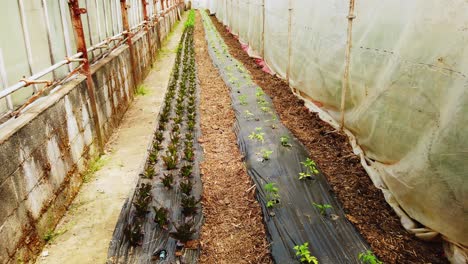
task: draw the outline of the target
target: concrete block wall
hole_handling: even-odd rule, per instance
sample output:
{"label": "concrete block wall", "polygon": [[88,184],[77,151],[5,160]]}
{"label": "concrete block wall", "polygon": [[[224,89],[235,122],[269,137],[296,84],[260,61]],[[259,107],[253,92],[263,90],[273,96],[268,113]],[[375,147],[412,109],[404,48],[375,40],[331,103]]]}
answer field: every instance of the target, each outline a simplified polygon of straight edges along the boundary
{"label": "concrete block wall", "polygon": [[[27,262],[35,258],[45,243],[44,236],[54,228],[79,190],[82,183],[82,177],[90,161],[99,156],[99,149],[85,77],[78,75],[60,87],[55,88],[47,97],[40,98],[18,117],[0,125],[0,263],[10,263]],[[129,47],[124,45],[114,50],[110,55],[94,64],[92,68],[100,130],[104,140],[108,139],[119,124],[133,98],[135,85],[142,81],[150,69],[156,55],[155,51],[150,52],[148,37],[154,50],[160,46],[156,28],[139,34],[133,38],[136,66],[136,80],[133,80]],[[175,20],[166,19],[168,25],[159,26],[171,28]],[[171,15],[175,18],[175,9]]]}

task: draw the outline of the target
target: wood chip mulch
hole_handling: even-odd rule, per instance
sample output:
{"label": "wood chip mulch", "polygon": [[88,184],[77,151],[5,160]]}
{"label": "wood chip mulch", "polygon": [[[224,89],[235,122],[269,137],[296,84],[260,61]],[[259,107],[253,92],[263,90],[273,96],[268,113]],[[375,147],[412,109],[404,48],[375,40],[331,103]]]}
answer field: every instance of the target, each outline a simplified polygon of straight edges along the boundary
{"label": "wood chip mulch", "polygon": [[202,227],[200,240],[202,248],[200,263],[237,263],[271,263],[269,249],[264,228],[261,209],[254,196],[253,184],[245,169],[236,141],[236,136],[232,129],[235,120],[228,89],[219,75],[218,71],[213,65],[208,53],[206,41],[200,14],[197,13],[195,27],[195,46],[197,70],[201,88],[200,101],[200,111],[202,135],[199,141],[204,151],[204,159],[201,165],[203,188],[202,204],[205,223]]}
{"label": "wood chip mulch", "polygon": [[303,102],[294,95],[286,82],[277,77],[265,73],[242,49],[240,44],[213,15],[212,20],[229,48],[230,54],[243,63],[250,72],[254,81],[272,98],[275,108],[283,123],[309,150],[313,159],[317,161],[339,199],[349,219],[356,227],[382,261],[386,263],[448,263],[444,255],[441,243],[437,242],[432,243],[419,240],[403,228],[398,217],[386,202],[381,191],[376,188],[361,165],[358,157],[354,155],[346,136],[341,133],[332,132],[335,129],[320,119],[317,114],[311,112],[305,107]]}

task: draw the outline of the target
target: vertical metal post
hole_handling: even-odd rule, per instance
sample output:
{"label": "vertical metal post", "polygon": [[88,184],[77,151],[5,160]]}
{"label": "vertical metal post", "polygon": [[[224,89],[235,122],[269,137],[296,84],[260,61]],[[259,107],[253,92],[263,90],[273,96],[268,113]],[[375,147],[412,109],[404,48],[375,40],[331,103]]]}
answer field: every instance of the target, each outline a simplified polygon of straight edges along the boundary
{"label": "vertical metal post", "polygon": [[262,0],[262,56],[264,61],[266,62],[265,51],[265,19],[266,21],[265,14],[266,14],[265,9],[265,0]]}
{"label": "vertical metal post", "polygon": [[350,58],[350,54],[352,46],[352,23],[355,16],[354,14],[355,0],[350,0],[349,13],[347,17],[348,21],[347,38],[345,54],[345,63],[343,79],[342,84],[341,105],[340,109],[341,111],[340,126],[341,131],[344,126],[345,105],[346,99],[346,94],[349,87],[349,76]]}
{"label": "vertical metal post", "polygon": [[[4,88],[5,90],[8,86],[8,81],[7,77],[6,70],[3,57],[3,52],[1,48],[0,49],[0,77],[2,81],[3,90]],[[13,111],[14,109],[13,101],[12,100],[11,95],[7,95],[6,98],[7,108],[8,106],[9,111]]]}
{"label": "vertical metal post", "polygon": [[288,84],[290,83],[290,79],[291,63],[291,49],[292,39],[291,41],[292,35],[291,27],[292,19],[292,0],[289,0],[288,3],[288,61],[286,75],[286,79]]}
{"label": "vertical metal post", "polygon": [[[27,56],[29,71],[30,71],[30,75],[34,75],[33,68],[33,60],[31,44],[29,36],[29,31],[27,23],[26,16],[24,11],[24,7],[23,0],[18,0],[18,4],[20,13],[20,16],[22,28],[23,37],[24,39]],[[34,83],[33,88],[33,89],[35,93],[38,91],[37,87]]]}
{"label": "vertical metal post", "polygon": [[83,66],[81,71],[86,77],[88,95],[89,95],[93,119],[97,137],[100,153],[103,153],[104,149],[104,144],[103,139],[101,134],[100,123],[98,114],[97,109],[97,105],[95,97],[95,88],[94,83],[92,79],[89,62],[85,39],[81,15],[86,13],[86,9],[79,7],[78,0],[69,0],[69,4],[71,17],[74,31],[75,32],[76,40],[77,51],[83,53],[82,58],[84,59]]}
{"label": "vertical metal post", "polygon": [[[51,61],[51,65],[54,65],[55,61],[53,47],[52,49],[51,33],[50,22],[49,17],[46,0],[42,0],[43,13],[46,27],[48,44],[49,48],[50,59]],[[52,71],[53,80],[54,79],[56,79],[56,75],[55,71]]]}
{"label": "vertical metal post", "polygon": [[[72,55],[72,51],[70,37],[68,21],[67,21],[64,3],[65,0],[59,0],[59,5],[61,20],[62,28],[64,35],[64,41],[67,57],[71,57]],[[69,72],[72,72],[73,68],[72,62],[68,64]]]}
{"label": "vertical metal post", "polygon": [[147,37],[148,47],[150,55],[151,55],[150,62],[151,66],[153,63],[154,54],[153,51],[153,47],[150,34],[150,20],[148,15],[148,11],[147,7],[149,3],[148,4],[147,0],[141,0],[142,4],[142,6],[143,18],[146,23],[145,28],[146,33]]}
{"label": "vertical metal post", "polygon": [[133,36],[133,34],[130,30],[128,19],[127,5],[126,0],[120,0],[121,6],[122,23],[124,31],[126,31],[126,41],[129,48],[130,57],[131,69],[133,81],[134,90],[136,89],[138,80],[137,81],[136,74],[136,67],[134,55],[134,49],[132,40]]}

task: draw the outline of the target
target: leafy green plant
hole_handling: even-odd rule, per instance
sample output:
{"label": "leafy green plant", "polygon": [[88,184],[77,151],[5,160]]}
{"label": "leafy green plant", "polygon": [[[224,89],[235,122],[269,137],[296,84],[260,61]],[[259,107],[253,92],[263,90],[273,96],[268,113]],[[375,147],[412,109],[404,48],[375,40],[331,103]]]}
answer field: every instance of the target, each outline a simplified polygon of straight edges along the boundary
{"label": "leafy green plant", "polygon": [[167,209],[163,207],[158,208],[153,206],[153,209],[155,213],[154,222],[158,224],[161,228],[165,228],[167,226],[168,222],[168,209]]}
{"label": "leafy green plant", "polygon": [[193,139],[193,134],[191,133],[186,133],[185,136],[186,143],[188,141],[192,141]]}
{"label": "leafy green plant", "polygon": [[271,155],[273,152],[274,151],[262,149],[261,152],[262,159],[265,161],[265,160],[269,160]]}
{"label": "leafy green plant", "polygon": [[156,150],[152,151],[149,155],[148,159],[151,164],[155,164],[157,161],[158,156],[158,152],[159,151]]}
{"label": "leafy green plant", "polygon": [[256,92],[256,96],[257,98],[261,97],[265,94],[263,90],[259,87],[257,87]]}
{"label": "leafy green plant", "polygon": [[189,178],[192,174],[193,166],[190,164],[186,164],[188,165],[184,165],[181,169],[181,173],[182,177],[187,178]]}
{"label": "leafy green plant", "polygon": [[193,215],[197,213],[198,207],[197,209],[197,205],[199,201],[196,200],[194,196],[189,196],[183,195],[181,201],[181,205],[183,214],[187,216]]}
{"label": "leafy green plant", "polygon": [[155,175],[155,170],[153,166],[149,165],[150,166],[147,166],[143,175],[143,178],[149,179],[153,179],[153,178]]}
{"label": "leafy green plant", "polygon": [[312,202],[313,206],[317,208],[320,212],[320,214],[325,215],[327,214],[327,209],[329,209],[334,208],[329,204],[319,204]]}
{"label": "leafy green plant", "polygon": [[162,156],[163,161],[167,169],[170,170],[174,169],[177,167],[178,161],[177,155],[175,155],[167,151],[165,156]]}
{"label": "leafy green plant", "polygon": [[245,116],[244,114],[245,119],[249,120],[253,120],[255,117],[255,115],[251,112],[249,110],[245,110],[244,112]]}
{"label": "leafy green plant", "polygon": [[136,246],[141,244],[141,239],[143,235],[142,230],[142,223],[141,223],[138,221],[132,225],[127,225],[125,229],[124,233],[128,240],[131,246]]}
{"label": "leafy green plant", "polygon": [[195,121],[188,121],[187,124],[187,128],[189,131],[193,131],[195,126]]}
{"label": "leafy green plant", "polygon": [[193,161],[194,159],[194,153],[193,149],[190,145],[186,145],[185,150],[184,148],[184,153],[185,157],[184,155],[185,160],[189,161]]}
{"label": "leafy green plant", "polygon": [[247,102],[247,96],[245,95],[239,95],[238,98],[241,105],[245,105],[249,104]]}
{"label": "leafy green plant", "polygon": [[194,225],[193,221],[189,221],[191,222],[184,223],[178,226],[176,225],[174,225],[174,227],[176,231],[174,232],[170,232],[170,236],[173,238],[178,240],[184,243],[192,239],[192,237],[195,232]]}
{"label": "leafy green plant", "polygon": [[255,128],[255,132],[254,130],[248,137],[252,140],[256,140],[259,141],[264,142],[264,137],[265,133],[263,131],[262,133],[262,128],[260,127]]}
{"label": "leafy green plant", "polygon": [[318,174],[319,172],[317,168],[317,166],[315,162],[309,158],[307,158],[306,161],[300,163],[303,165],[309,170],[307,171],[311,173],[309,174]]}
{"label": "leafy green plant", "polygon": [[179,143],[180,135],[176,132],[174,132],[170,134],[170,140],[173,145],[177,145]]}
{"label": "leafy green plant", "polygon": [[166,173],[168,174],[164,174],[164,176],[161,181],[162,181],[163,186],[168,189],[171,189],[172,187],[172,185],[174,181],[174,175],[173,177],[172,173]]}
{"label": "leafy green plant", "polygon": [[280,139],[281,145],[285,147],[289,147],[293,146],[289,143],[289,137],[287,136],[281,136]]}
{"label": "leafy green plant", "polygon": [[271,111],[270,107],[265,106],[261,106],[263,107],[260,107],[261,111],[265,112],[266,113],[270,112]]}
{"label": "leafy green plant", "polygon": [[138,96],[143,96],[149,93],[149,92],[148,88],[144,85],[139,85],[136,90],[135,94]]}
{"label": "leafy green plant", "polygon": [[153,144],[153,149],[156,153],[157,152],[163,149],[162,148],[162,147],[160,142],[158,141],[154,141]]}
{"label": "leafy green plant", "polygon": [[151,200],[151,185],[149,184],[142,183],[139,187],[136,192],[135,198],[133,200],[133,204],[136,210],[136,215],[141,217],[142,216],[146,215],[147,211],[147,208]]}
{"label": "leafy green plant", "polygon": [[368,250],[365,252],[359,253],[358,258],[363,264],[382,264],[384,263],[379,260],[377,258],[373,253],[372,251]]}
{"label": "leafy green plant", "polygon": [[316,257],[311,255],[309,250],[308,247],[308,242],[306,242],[301,245],[298,245],[294,246],[294,248],[296,252],[296,256],[299,256],[302,263],[309,263],[318,264],[318,261]]}
{"label": "leafy green plant", "polygon": [[191,193],[193,186],[192,182],[188,180],[184,181],[182,181],[181,180],[180,185],[179,187],[181,192],[186,195],[188,196]]}
{"label": "leafy green plant", "polygon": [[155,138],[158,142],[162,142],[164,140],[164,136],[162,132],[160,131],[159,131],[155,133]]}
{"label": "leafy green plant", "polygon": [[311,174],[310,174],[307,172],[300,172],[299,175],[299,180],[305,179],[307,178],[311,178]]}
{"label": "leafy green plant", "polygon": [[278,192],[279,192],[279,188],[275,185],[277,184],[272,182],[264,185],[264,188],[266,192],[267,204],[267,208],[272,208],[275,204],[279,203],[280,196]]}

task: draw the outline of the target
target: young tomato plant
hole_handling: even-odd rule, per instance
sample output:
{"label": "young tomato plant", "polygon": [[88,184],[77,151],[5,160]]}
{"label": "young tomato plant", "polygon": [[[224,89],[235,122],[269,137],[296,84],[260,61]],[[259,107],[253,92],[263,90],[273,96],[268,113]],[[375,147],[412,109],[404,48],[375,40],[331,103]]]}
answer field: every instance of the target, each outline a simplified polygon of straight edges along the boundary
{"label": "young tomato plant", "polygon": [[280,138],[280,142],[282,146],[287,147],[292,147],[292,146],[289,142],[289,137],[287,136],[281,136]]}
{"label": "young tomato plant", "polygon": [[296,252],[296,256],[299,256],[302,263],[309,263],[318,264],[318,261],[316,257],[311,255],[309,250],[308,247],[308,242],[306,242],[301,245],[296,245],[294,248]]}
{"label": "young tomato plant", "polygon": [[275,204],[279,203],[280,196],[278,192],[279,192],[279,189],[276,185],[276,183],[272,183],[272,182],[264,185],[264,188],[266,192],[267,204],[267,208],[272,208]]}
{"label": "young tomato plant", "polygon": [[312,202],[313,206],[317,208],[318,210],[319,208],[320,214],[325,215],[327,214],[327,209],[332,209],[333,207],[329,204],[319,204]]}
{"label": "young tomato plant", "polygon": [[274,151],[262,149],[260,153],[262,157],[263,161],[269,160],[271,155],[273,152]]}
{"label": "young tomato plant", "polygon": [[240,104],[244,106],[248,104],[247,101],[247,96],[245,95],[239,95],[238,98],[240,102]]}
{"label": "young tomato plant", "polygon": [[257,127],[248,137],[250,138],[248,139],[264,142],[264,137],[265,133],[263,132],[261,127]]}
{"label": "young tomato plant", "polygon": [[377,258],[373,253],[372,251],[368,250],[365,252],[359,253],[358,258],[363,264],[382,264],[384,263],[379,260]]}
{"label": "young tomato plant", "polygon": [[309,169],[310,172],[314,174],[318,174],[319,172],[317,168],[317,166],[315,162],[309,158],[307,158],[306,161],[300,163],[302,164],[308,169]]}

